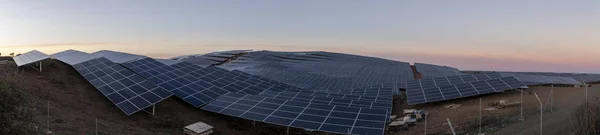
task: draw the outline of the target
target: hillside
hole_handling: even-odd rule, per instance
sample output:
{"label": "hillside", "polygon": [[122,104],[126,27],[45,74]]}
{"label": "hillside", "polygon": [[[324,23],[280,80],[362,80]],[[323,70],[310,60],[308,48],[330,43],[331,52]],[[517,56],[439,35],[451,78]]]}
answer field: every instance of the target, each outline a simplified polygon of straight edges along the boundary
{"label": "hillside", "polygon": [[[123,113],[73,69],[69,66],[63,63],[51,60],[48,60],[44,62],[44,72],[39,72],[27,67],[22,67],[18,74],[14,63],[4,64],[0,64],[0,74],[4,77],[22,78],[24,81],[20,84],[25,87],[24,91],[30,95],[29,100],[33,102],[36,124],[41,133],[45,132],[47,119],[47,106],[49,101],[50,119],[50,131],[56,134],[93,134],[95,131],[95,121],[98,120],[98,134],[113,135],[121,134],[134,135],[175,134],[182,134],[182,127],[200,121],[208,123],[216,128],[218,134],[268,134],[279,131],[277,129],[273,129],[266,125],[257,124],[256,126],[261,128],[252,127],[250,122],[243,120],[211,113],[195,108],[176,98],[169,98],[164,101],[156,105],[156,116],[145,113],[137,113],[128,117]],[[285,130],[279,129],[282,133]]]}

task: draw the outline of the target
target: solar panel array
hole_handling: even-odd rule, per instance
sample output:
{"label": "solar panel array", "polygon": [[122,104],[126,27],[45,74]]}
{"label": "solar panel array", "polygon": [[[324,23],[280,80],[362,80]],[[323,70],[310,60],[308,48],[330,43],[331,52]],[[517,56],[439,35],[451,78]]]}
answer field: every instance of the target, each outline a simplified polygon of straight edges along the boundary
{"label": "solar panel array", "polygon": [[539,75],[528,74],[516,73],[501,73],[502,76],[507,76],[505,77],[511,76],[515,77],[524,82],[525,84],[530,85],[537,85],[556,84],[575,85],[582,85],[582,83],[572,78],[568,77],[549,76]]}
{"label": "solar panel array", "polygon": [[157,85],[170,91],[183,100],[197,107],[204,105],[220,96],[229,92],[236,92],[254,95],[266,90],[279,91],[290,89],[296,89],[298,88],[264,78],[248,74],[237,70],[231,71],[226,70],[216,67],[211,67],[203,68],[190,63],[185,62],[179,63],[169,66],[150,58],[145,58],[143,59],[123,63],[123,65],[140,75],[157,84]]}
{"label": "solar panel array", "polygon": [[247,119],[268,123],[285,126],[328,132],[343,134],[360,134],[383,135],[387,120],[387,111],[382,109],[374,109],[323,104],[319,103],[312,103],[302,102],[257,96],[233,93],[230,93],[220,97],[201,109],[209,111]]}
{"label": "solar panel array", "polygon": [[73,66],[78,72],[113,103],[128,115],[130,115],[141,110],[145,109],[162,100],[167,98],[173,94],[136,74],[120,65],[112,62],[105,58],[97,58],[74,65]]}
{"label": "solar panel array", "polygon": [[179,60],[165,59],[158,59],[156,58],[154,59],[166,65],[172,65],[177,64],[182,62],[184,61]]}
{"label": "solar panel array", "polygon": [[[391,83],[395,89],[404,88],[406,80],[413,80],[414,76],[409,63],[388,60],[376,58],[353,55],[324,52],[283,52],[260,51],[256,52],[251,52],[219,67],[231,70],[239,70],[256,75],[279,81],[302,89],[319,90],[339,90],[361,88],[369,86],[385,84]],[[397,90],[392,92],[398,94]]]}
{"label": "solar panel array", "polygon": [[392,101],[391,97],[377,97],[361,96],[345,94],[336,94],[306,91],[291,92],[291,91],[278,92],[274,91],[265,91],[259,95],[261,96],[280,99],[297,101],[301,102],[316,103],[332,105],[346,106],[353,107],[359,107],[379,109],[384,109],[388,112],[386,116],[391,116],[392,108]]}
{"label": "solar panel array", "polygon": [[492,79],[476,81],[472,81],[463,83],[459,83],[449,84],[450,80],[448,76],[448,78],[439,79],[435,78],[417,80],[415,81],[409,82],[406,91],[407,98],[408,104],[412,105],[433,102],[448,100],[485,94],[497,92],[502,92],[506,90],[521,88],[527,86],[516,78],[512,77],[507,77]]}
{"label": "solar panel array", "polygon": [[[504,77],[505,76],[513,76],[517,75],[516,77],[518,78],[529,85],[534,85],[555,84],[578,85],[579,85],[584,82],[589,83],[600,82],[600,74],[593,74],[571,73],[563,73],[541,72],[497,72],[498,73],[502,73]],[[495,72],[497,71],[473,71],[471,72],[482,73],[488,73]],[[580,82],[579,84],[578,84],[572,81],[574,80]],[[523,78],[519,76],[524,75]],[[553,78],[555,77],[560,77],[558,78]]]}
{"label": "solar panel array", "polygon": [[100,56],[106,58],[111,61],[115,63],[123,63],[134,60],[138,59],[145,58],[145,56],[133,54],[126,53],[114,51],[106,50],[100,50],[102,51],[98,51],[91,54],[94,55]]}
{"label": "solar panel array", "polygon": [[15,60],[16,65],[20,67],[21,66],[26,65],[40,61],[50,58],[50,56],[41,52],[37,51],[38,50],[34,50],[20,55],[18,56],[13,57],[14,62]]}
{"label": "solar panel array", "polygon": [[421,74],[422,78],[427,78],[440,77],[451,76],[464,75],[464,73],[461,73],[458,69],[450,67],[445,66],[441,66],[429,64],[419,63],[415,63],[414,65],[418,73],[419,72]]}
{"label": "solar panel array", "polygon": [[216,52],[199,55],[194,55],[178,56],[171,59],[183,61],[202,66],[203,67],[207,67],[213,65],[219,64],[225,62],[230,59],[238,55],[250,52],[253,50],[233,50],[229,51],[226,51]]}
{"label": "solar panel array", "polygon": [[577,74],[573,75],[576,77],[571,77],[582,82],[591,83],[593,83],[600,82],[600,74]]}
{"label": "solar panel array", "polygon": [[[509,73],[521,74],[525,74],[538,75],[547,76],[562,77],[566,77],[571,78],[578,81],[582,83],[584,82],[589,83],[600,82],[600,74],[589,74],[571,73],[551,73],[533,72],[511,72]],[[561,81],[564,82],[569,82],[572,84],[576,84],[571,81]],[[559,79],[562,80],[568,80],[566,79]]]}
{"label": "solar panel array", "polygon": [[411,85],[423,85],[424,88],[439,87],[458,84],[471,82],[487,80],[500,78],[502,77],[500,73],[483,73],[479,74],[471,74],[456,76],[439,77],[433,78],[426,78],[417,80],[413,80],[408,82],[407,83]]}
{"label": "solar panel array", "polygon": [[181,56],[172,58],[172,59],[177,60],[178,60],[190,63],[203,67],[207,67],[213,65],[219,64],[220,63],[219,61],[211,60],[204,56],[200,55],[187,55],[185,56]]}
{"label": "solar panel array", "polygon": [[58,60],[68,64],[71,65],[79,64],[79,63],[91,60],[97,58],[101,57],[100,56],[88,54],[88,53],[83,52],[75,50],[66,50],[52,55],[54,58]]}

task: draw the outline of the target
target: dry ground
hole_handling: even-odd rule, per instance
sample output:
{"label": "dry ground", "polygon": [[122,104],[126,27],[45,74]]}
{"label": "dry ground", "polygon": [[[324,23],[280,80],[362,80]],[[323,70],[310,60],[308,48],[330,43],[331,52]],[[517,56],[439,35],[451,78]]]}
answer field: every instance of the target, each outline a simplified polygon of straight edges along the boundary
{"label": "dry ground", "polygon": [[[427,134],[452,134],[446,120],[448,117],[459,134],[475,134],[478,132],[479,102],[479,98],[482,98],[482,108],[487,108],[489,102],[501,100],[520,100],[521,94],[518,90],[504,93],[486,95],[463,99],[454,100],[443,102],[412,106],[401,104],[396,105],[395,109],[400,110],[403,108],[412,108],[423,109],[429,112]],[[544,104],[546,104],[552,87],[538,86],[525,90],[523,104],[525,120],[520,122],[520,107],[507,108],[494,111],[482,111],[484,130],[488,134],[509,135],[524,134],[522,135],[539,134],[539,103],[532,92],[537,93]],[[553,112],[549,112],[549,106],[544,115],[544,134],[551,135],[564,135],[571,134],[572,125],[570,119],[576,107],[584,102],[585,98],[585,92],[583,88],[563,87],[554,87],[554,102],[555,108]],[[406,131],[399,131],[392,134],[405,135],[424,134],[424,122],[420,122]],[[599,89],[600,85],[594,85],[589,90],[589,100],[596,100],[600,94]],[[451,110],[442,106],[451,103],[458,104],[462,104],[462,107]]]}

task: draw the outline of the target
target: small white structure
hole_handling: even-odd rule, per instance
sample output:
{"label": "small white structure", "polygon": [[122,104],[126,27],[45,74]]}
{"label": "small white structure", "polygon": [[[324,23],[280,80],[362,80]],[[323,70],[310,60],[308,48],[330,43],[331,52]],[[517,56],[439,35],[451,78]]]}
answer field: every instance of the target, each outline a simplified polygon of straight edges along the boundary
{"label": "small white structure", "polygon": [[213,133],[213,127],[209,125],[202,122],[198,122],[187,126],[183,129],[184,134],[187,135],[209,135]]}

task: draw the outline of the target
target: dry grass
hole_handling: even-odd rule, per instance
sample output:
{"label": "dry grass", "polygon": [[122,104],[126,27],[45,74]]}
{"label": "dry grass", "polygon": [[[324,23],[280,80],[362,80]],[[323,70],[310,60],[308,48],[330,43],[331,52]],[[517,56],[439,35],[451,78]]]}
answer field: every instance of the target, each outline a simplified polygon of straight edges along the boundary
{"label": "dry grass", "polygon": [[573,134],[580,135],[595,135],[600,134],[600,102],[596,101],[592,102],[587,102],[579,106],[574,113],[574,115],[575,121],[573,122],[574,130]]}
{"label": "dry grass", "polygon": [[0,79],[0,134],[5,134],[9,135],[18,134],[30,134],[34,133],[33,120],[33,113],[32,108],[27,107],[30,103],[27,95],[23,90],[23,82],[22,78],[14,76],[2,76]]}

